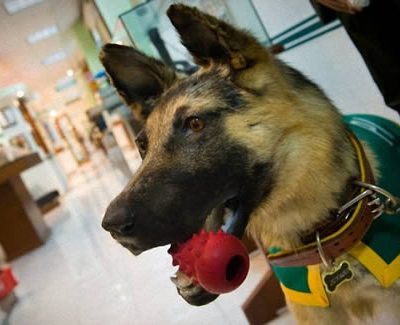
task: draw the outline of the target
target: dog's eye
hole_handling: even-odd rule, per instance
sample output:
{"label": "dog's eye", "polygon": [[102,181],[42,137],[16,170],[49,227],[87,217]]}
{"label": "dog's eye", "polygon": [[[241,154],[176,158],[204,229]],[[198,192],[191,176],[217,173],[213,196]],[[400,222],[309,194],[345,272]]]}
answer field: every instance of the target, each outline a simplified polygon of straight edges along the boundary
{"label": "dog's eye", "polygon": [[199,132],[203,130],[206,124],[205,121],[197,117],[189,117],[186,122],[186,126],[189,128],[194,132]]}

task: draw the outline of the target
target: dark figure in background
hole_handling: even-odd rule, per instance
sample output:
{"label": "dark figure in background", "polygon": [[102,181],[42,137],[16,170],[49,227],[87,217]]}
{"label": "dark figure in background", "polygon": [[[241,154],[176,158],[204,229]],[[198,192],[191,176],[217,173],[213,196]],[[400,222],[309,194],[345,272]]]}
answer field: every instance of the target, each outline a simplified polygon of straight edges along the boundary
{"label": "dark figure in background", "polygon": [[400,115],[400,41],[400,0],[370,0],[370,5],[363,8],[358,8],[351,5],[349,0],[311,0],[313,5],[321,19],[324,23],[328,23],[337,18],[339,18],[353,42],[358,49],[364,60],[373,78],[384,98],[386,105],[397,111]]}

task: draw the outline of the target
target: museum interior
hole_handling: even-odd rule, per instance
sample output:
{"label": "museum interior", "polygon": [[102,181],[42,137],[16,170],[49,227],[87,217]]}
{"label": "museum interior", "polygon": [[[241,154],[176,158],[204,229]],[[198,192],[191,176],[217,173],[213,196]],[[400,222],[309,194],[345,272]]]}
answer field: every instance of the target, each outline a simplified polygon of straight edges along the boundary
{"label": "museum interior", "polygon": [[181,42],[165,12],[172,3],[183,2],[249,31],[279,58],[302,72],[321,87],[343,114],[374,114],[399,123],[399,114],[386,105],[360,54],[338,19],[324,24],[308,0],[182,0],[0,0],[0,314],[0,324],[18,325],[83,324],[296,324],[287,309],[279,284],[271,274],[271,269],[259,244],[251,238],[243,239],[250,258],[249,274],[239,288],[202,307],[192,307],[177,294],[175,285],[169,280],[176,270],[165,245],[134,256],[121,246],[100,226],[108,204],[130,181],[142,162],[135,140],[143,125],[131,105],[127,105],[116,91],[99,59],[100,49],[108,43],[130,46],[165,63],[183,75],[197,71],[196,63]]}

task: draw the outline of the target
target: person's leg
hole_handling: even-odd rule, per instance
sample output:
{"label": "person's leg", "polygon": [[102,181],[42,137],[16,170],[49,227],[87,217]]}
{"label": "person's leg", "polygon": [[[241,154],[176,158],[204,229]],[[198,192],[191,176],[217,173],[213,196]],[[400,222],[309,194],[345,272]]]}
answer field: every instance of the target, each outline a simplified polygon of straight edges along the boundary
{"label": "person's leg", "polygon": [[338,15],[350,37],[362,56],[371,74],[382,94],[387,105],[400,113],[400,44],[399,40],[400,30],[400,0],[371,0],[371,4],[356,15],[338,14]]}

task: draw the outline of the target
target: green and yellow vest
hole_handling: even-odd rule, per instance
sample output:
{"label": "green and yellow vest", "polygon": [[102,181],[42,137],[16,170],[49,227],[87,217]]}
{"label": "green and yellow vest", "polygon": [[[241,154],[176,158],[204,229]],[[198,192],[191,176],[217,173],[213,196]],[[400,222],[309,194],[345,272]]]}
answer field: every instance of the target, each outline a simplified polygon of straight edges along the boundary
{"label": "green and yellow vest", "polygon": [[[375,220],[365,236],[359,243],[348,252],[369,270],[376,278],[383,287],[390,287],[400,276],[400,215],[393,215],[383,214]],[[371,115],[350,115],[344,117],[345,123],[360,140],[366,143],[373,151],[379,163],[380,174],[376,184],[400,198],[400,126],[386,119]],[[286,267],[272,266],[273,271],[279,280],[283,291],[287,299],[299,304],[322,307],[329,307],[329,299],[322,282],[320,265],[310,265],[297,267]],[[279,249],[270,249],[269,254],[277,253]]]}

